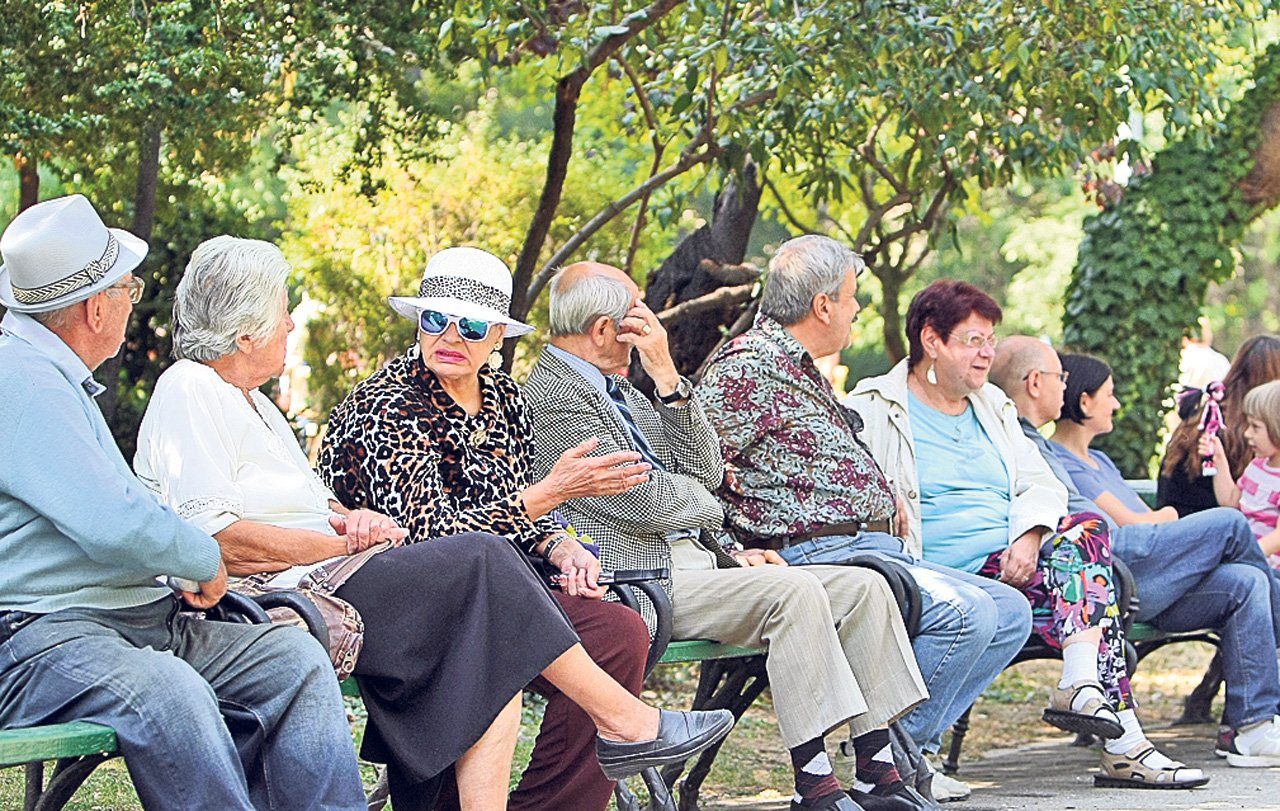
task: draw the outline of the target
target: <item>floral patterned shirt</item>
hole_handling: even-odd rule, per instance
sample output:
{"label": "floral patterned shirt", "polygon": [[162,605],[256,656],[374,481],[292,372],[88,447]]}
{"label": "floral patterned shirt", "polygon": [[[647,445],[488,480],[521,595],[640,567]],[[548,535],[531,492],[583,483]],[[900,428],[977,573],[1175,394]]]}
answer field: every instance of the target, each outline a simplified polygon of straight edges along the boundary
{"label": "floral patterned shirt", "polygon": [[475,416],[468,415],[444,390],[435,375],[422,362],[417,345],[363,382],[333,411],[319,458],[318,471],[342,504],[382,511],[410,530],[409,539],[428,539],[476,531],[505,536],[527,551],[562,528],[550,515],[531,521],[519,493],[533,482],[530,466],[534,458],[531,426],[520,389],[508,374],[485,367],[479,372],[483,405]]}
{"label": "floral patterned shirt", "polygon": [[712,361],[697,392],[719,435],[726,468],[724,481],[717,493],[724,503],[730,528],[743,543],[760,536],[781,541],[831,524],[885,519],[893,514],[894,500],[886,478],[858,436],[863,424],[858,414],[842,404],[803,346],[776,321],[762,314],[751,329],[725,346]]}

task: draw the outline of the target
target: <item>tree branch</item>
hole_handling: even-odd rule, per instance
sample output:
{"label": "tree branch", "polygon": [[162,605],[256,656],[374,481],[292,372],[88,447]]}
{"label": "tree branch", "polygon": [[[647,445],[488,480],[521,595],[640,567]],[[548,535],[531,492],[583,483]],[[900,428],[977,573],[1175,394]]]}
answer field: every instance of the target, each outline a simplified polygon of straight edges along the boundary
{"label": "tree branch", "polygon": [[864,143],[859,150],[864,158],[872,168],[888,182],[892,185],[895,191],[900,194],[909,193],[907,187],[876,156],[874,146],[868,143]]}
{"label": "tree branch", "polygon": [[729,287],[723,287],[698,297],[681,303],[657,313],[657,317],[666,325],[702,312],[720,307],[739,303],[750,298],[756,284],[752,283]]}
{"label": "tree branch", "polygon": [[[574,70],[560,79],[557,84],[553,117],[553,136],[543,188],[514,271],[511,315],[517,319],[525,316],[536,292],[530,282],[560,202],[572,152],[578,102],[582,88],[592,73],[634,36],[654,24],[684,0],[656,0],[651,5],[629,15],[619,24],[625,30],[606,36],[588,52],[583,62]],[[535,286],[540,291],[542,283]]]}
{"label": "tree branch", "polygon": [[[665,150],[665,145],[660,138],[656,116],[639,76],[629,62],[620,54],[615,54],[613,59],[621,65],[632,86],[649,128],[654,153],[649,172],[650,179],[658,173]],[[640,237],[647,220],[647,211],[651,194],[645,193],[640,199],[637,214],[630,233],[623,269],[624,273],[631,275]]]}
{"label": "tree branch", "polygon": [[816,225],[811,227],[799,220],[790,209],[775,185],[769,177],[764,176],[764,184],[772,194],[777,202],[782,213],[794,228],[803,233],[819,233]]}
{"label": "tree branch", "polygon": [[594,216],[576,233],[543,265],[529,285],[525,301],[534,302],[557,268],[575,251],[601,228],[633,203],[693,167],[709,160],[719,152],[712,144],[701,151],[695,151],[704,145],[700,137],[689,145],[695,152],[687,148],[676,162],[665,170],[649,177],[646,181],[606,206]]}
{"label": "tree branch", "polygon": [[691,377],[691,381],[696,384],[700,381],[710,363],[717,355],[720,349],[730,341],[745,332],[754,322],[759,303],[758,299],[751,302],[743,311],[740,316],[711,350],[696,371]]}
{"label": "tree branch", "polygon": [[613,59],[620,65],[631,84],[637,99],[640,105],[650,132],[651,141],[656,151],[660,151],[663,147],[658,134],[658,126],[654,110],[641,81],[633,66],[620,54],[614,54]]}

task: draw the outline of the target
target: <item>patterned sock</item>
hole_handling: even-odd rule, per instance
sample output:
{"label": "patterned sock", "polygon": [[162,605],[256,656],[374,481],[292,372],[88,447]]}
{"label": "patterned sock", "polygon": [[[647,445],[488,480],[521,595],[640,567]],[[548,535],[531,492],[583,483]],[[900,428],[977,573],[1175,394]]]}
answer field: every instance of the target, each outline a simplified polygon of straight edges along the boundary
{"label": "patterned sock", "polygon": [[841,793],[842,789],[834,775],[829,759],[825,751],[823,738],[817,737],[790,750],[795,777],[795,794],[792,799],[794,803],[807,807],[819,806],[826,798]]}
{"label": "patterned sock", "polygon": [[856,758],[856,774],[854,788],[867,794],[884,795],[895,793],[902,788],[903,782],[893,760],[888,728],[881,728],[864,734],[853,739]]}

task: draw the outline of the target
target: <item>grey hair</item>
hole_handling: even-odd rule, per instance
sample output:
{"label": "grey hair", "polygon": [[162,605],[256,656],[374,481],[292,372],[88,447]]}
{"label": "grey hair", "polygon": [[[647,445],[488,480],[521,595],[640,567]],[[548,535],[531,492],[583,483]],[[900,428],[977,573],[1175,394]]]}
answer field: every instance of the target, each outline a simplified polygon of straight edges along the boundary
{"label": "grey hair", "polygon": [[237,350],[236,339],[247,334],[255,344],[270,338],[282,319],[279,303],[291,269],[280,250],[269,242],[223,235],[206,240],[195,249],[177,288],[173,311],[173,353],[175,357],[202,362],[214,361],[232,354]]}
{"label": "grey hair", "polygon": [[568,284],[564,283],[564,269],[556,273],[550,284],[549,317],[551,336],[558,337],[585,334],[599,317],[604,316],[609,318],[616,324],[622,320],[633,304],[631,291],[625,283],[619,280],[598,274],[585,274],[575,282]]}
{"label": "grey hair", "polygon": [[[74,309],[89,299],[82,300],[50,310],[27,313],[31,318],[44,326],[51,331],[55,331],[69,327],[73,320],[72,316]],[[131,275],[130,271],[124,271],[110,286],[97,291],[101,293],[107,293],[113,296],[121,294],[127,295],[128,291],[117,287],[118,283]]]}
{"label": "grey hair", "polygon": [[74,309],[83,302],[77,302],[73,304],[47,311],[27,313],[28,315],[51,331],[55,331],[69,326],[72,320],[71,316]]}
{"label": "grey hair", "polygon": [[787,327],[803,320],[810,311],[813,300],[820,292],[837,301],[847,273],[852,270],[859,276],[865,267],[865,263],[859,255],[836,240],[820,235],[806,235],[789,240],[781,245],[770,261],[760,302],[760,311]]}

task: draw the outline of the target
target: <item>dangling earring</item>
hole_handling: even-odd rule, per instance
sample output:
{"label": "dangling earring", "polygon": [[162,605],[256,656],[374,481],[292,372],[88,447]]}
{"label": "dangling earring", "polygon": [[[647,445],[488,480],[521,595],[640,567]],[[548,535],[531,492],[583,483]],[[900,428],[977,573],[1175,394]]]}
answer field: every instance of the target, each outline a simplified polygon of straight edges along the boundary
{"label": "dangling earring", "polygon": [[933,363],[931,363],[925,374],[925,378],[928,383],[935,386],[939,383],[935,372],[935,367]]}
{"label": "dangling earring", "polygon": [[499,344],[494,347],[489,356],[488,361],[489,367],[494,370],[498,370],[502,366],[503,358],[500,349],[501,344]]}

